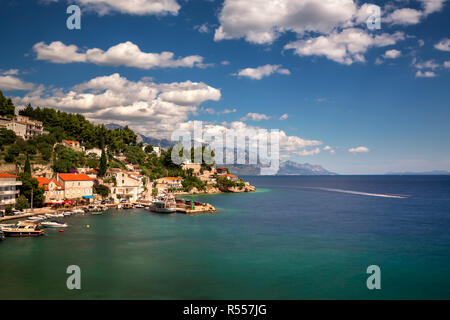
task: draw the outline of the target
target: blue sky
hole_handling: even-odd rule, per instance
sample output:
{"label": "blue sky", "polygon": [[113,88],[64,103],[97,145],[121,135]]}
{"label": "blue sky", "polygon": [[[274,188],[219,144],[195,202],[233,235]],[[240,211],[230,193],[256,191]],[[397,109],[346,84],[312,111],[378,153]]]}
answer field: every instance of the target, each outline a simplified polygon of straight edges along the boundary
{"label": "blue sky", "polygon": [[[281,0],[275,4],[253,0],[197,1],[167,0],[140,0],[140,6],[114,0],[42,1],[19,1],[5,0],[0,3],[0,25],[3,46],[0,52],[0,89],[19,105],[48,106],[71,112],[79,112],[95,122],[129,124],[139,132],[152,136],[167,136],[177,127],[189,127],[193,120],[204,120],[211,128],[236,127],[253,127],[282,130],[281,148],[284,159],[321,165],[329,170],[344,174],[374,174],[392,171],[424,171],[436,169],[450,170],[449,126],[450,112],[450,5],[446,0],[375,1],[381,9],[381,29],[371,30],[366,26],[368,1],[332,0],[319,4],[311,0]],[[66,9],[71,2],[81,6],[81,30],[68,30]]]}

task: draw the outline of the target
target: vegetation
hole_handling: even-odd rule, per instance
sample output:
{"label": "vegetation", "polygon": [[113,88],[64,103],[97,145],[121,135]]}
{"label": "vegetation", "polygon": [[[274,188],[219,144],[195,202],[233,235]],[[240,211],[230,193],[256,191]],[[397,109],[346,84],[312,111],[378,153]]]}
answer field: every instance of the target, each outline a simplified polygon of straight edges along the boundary
{"label": "vegetation", "polygon": [[0,116],[2,116],[10,118],[14,118],[15,114],[15,107],[11,99],[12,98],[5,98],[1,90],[0,92]]}
{"label": "vegetation", "polygon": [[23,209],[28,209],[30,207],[27,198],[23,195],[21,195],[17,198],[16,203],[16,209],[20,211],[25,210]]}
{"label": "vegetation", "polygon": [[110,190],[107,186],[100,184],[96,184],[98,185],[94,185],[94,193],[97,194],[101,195],[104,198],[108,197],[109,193],[110,195]]}
{"label": "vegetation", "polygon": [[11,205],[7,205],[9,206],[6,206],[5,211],[5,215],[12,215],[12,211],[13,209]]}
{"label": "vegetation", "polygon": [[38,180],[32,178],[30,174],[24,172],[20,174],[19,179],[22,183],[20,187],[20,193],[27,199],[27,203],[31,203],[31,199],[33,199],[33,207],[41,207],[45,199],[44,193],[44,189],[38,186]]}
{"label": "vegetation", "polygon": [[183,190],[187,192],[191,190],[191,189],[195,187],[198,190],[205,190],[206,188],[206,182],[201,181],[200,179],[194,176],[188,176],[182,181],[183,189]]}

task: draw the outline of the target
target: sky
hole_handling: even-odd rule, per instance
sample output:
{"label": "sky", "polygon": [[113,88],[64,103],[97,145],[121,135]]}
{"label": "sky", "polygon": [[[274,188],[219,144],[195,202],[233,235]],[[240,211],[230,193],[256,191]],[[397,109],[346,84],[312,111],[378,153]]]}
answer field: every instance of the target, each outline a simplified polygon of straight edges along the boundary
{"label": "sky", "polygon": [[[191,128],[194,121],[200,121],[212,131],[230,128],[243,132],[247,129],[280,130],[280,152],[282,159],[319,165],[339,174],[382,174],[388,172],[450,170],[450,6],[447,0],[398,0],[369,2],[352,0],[140,0],[130,1],[108,0],[45,0],[35,1],[1,0],[0,5],[1,48],[0,53],[0,89],[20,107],[28,104],[82,114],[95,123],[127,124],[138,132],[151,137],[166,138],[177,128]],[[80,29],[69,29],[66,21],[75,22],[66,8],[74,4],[81,8]],[[376,23],[375,3],[379,10],[379,29]]]}

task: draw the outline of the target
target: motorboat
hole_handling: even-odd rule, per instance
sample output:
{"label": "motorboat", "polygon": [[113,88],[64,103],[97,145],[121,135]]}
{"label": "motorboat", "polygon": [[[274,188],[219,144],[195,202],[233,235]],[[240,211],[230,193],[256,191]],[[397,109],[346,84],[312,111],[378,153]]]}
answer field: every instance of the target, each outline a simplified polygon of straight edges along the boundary
{"label": "motorboat", "polygon": [[47,227],[64,228],[68,226],[66,223],[64,223],[57,221],[54,220],[50,221],[42,222],[41,225]]}
{"label": "motorboat", "polygon": [[33,237],[40,236],[44,234],[44,232],[36,222],[32,221],[33,222],[25,221],[20,221],[17,225],[17,226],[6,228],[2,228],[3,233],[7,237]]}
{"label": "motorboat", "polygon": [[149,210],[153,212],[169,214],[171,213],[175,213],[177,209],[175,200],[170,198],[159,198],[161,199],[152,202],[149,208]]}

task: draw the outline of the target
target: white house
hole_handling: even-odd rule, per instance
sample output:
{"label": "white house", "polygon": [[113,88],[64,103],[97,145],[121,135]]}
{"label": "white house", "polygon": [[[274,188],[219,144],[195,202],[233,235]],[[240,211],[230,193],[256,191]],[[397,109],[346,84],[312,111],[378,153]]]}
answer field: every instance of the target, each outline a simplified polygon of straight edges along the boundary
{"label": "white house", "polygon": [[61,184],[64,189],[64,195],[66,199],[74,199],[83,198],[88,199],[93,197],[93,191],[94,179],[90,177],[86,174],[79,174],[61,173],[57,175],[57,182]]}
{"label": "white house", "polygon": [[9,205],[14,206],[16,202],[16,198],[18,197],[19,192],[18,187],[23,184],[21,181],[17,181],[18,176],[6,173],[0,173],[0,207],[5,207]]}

